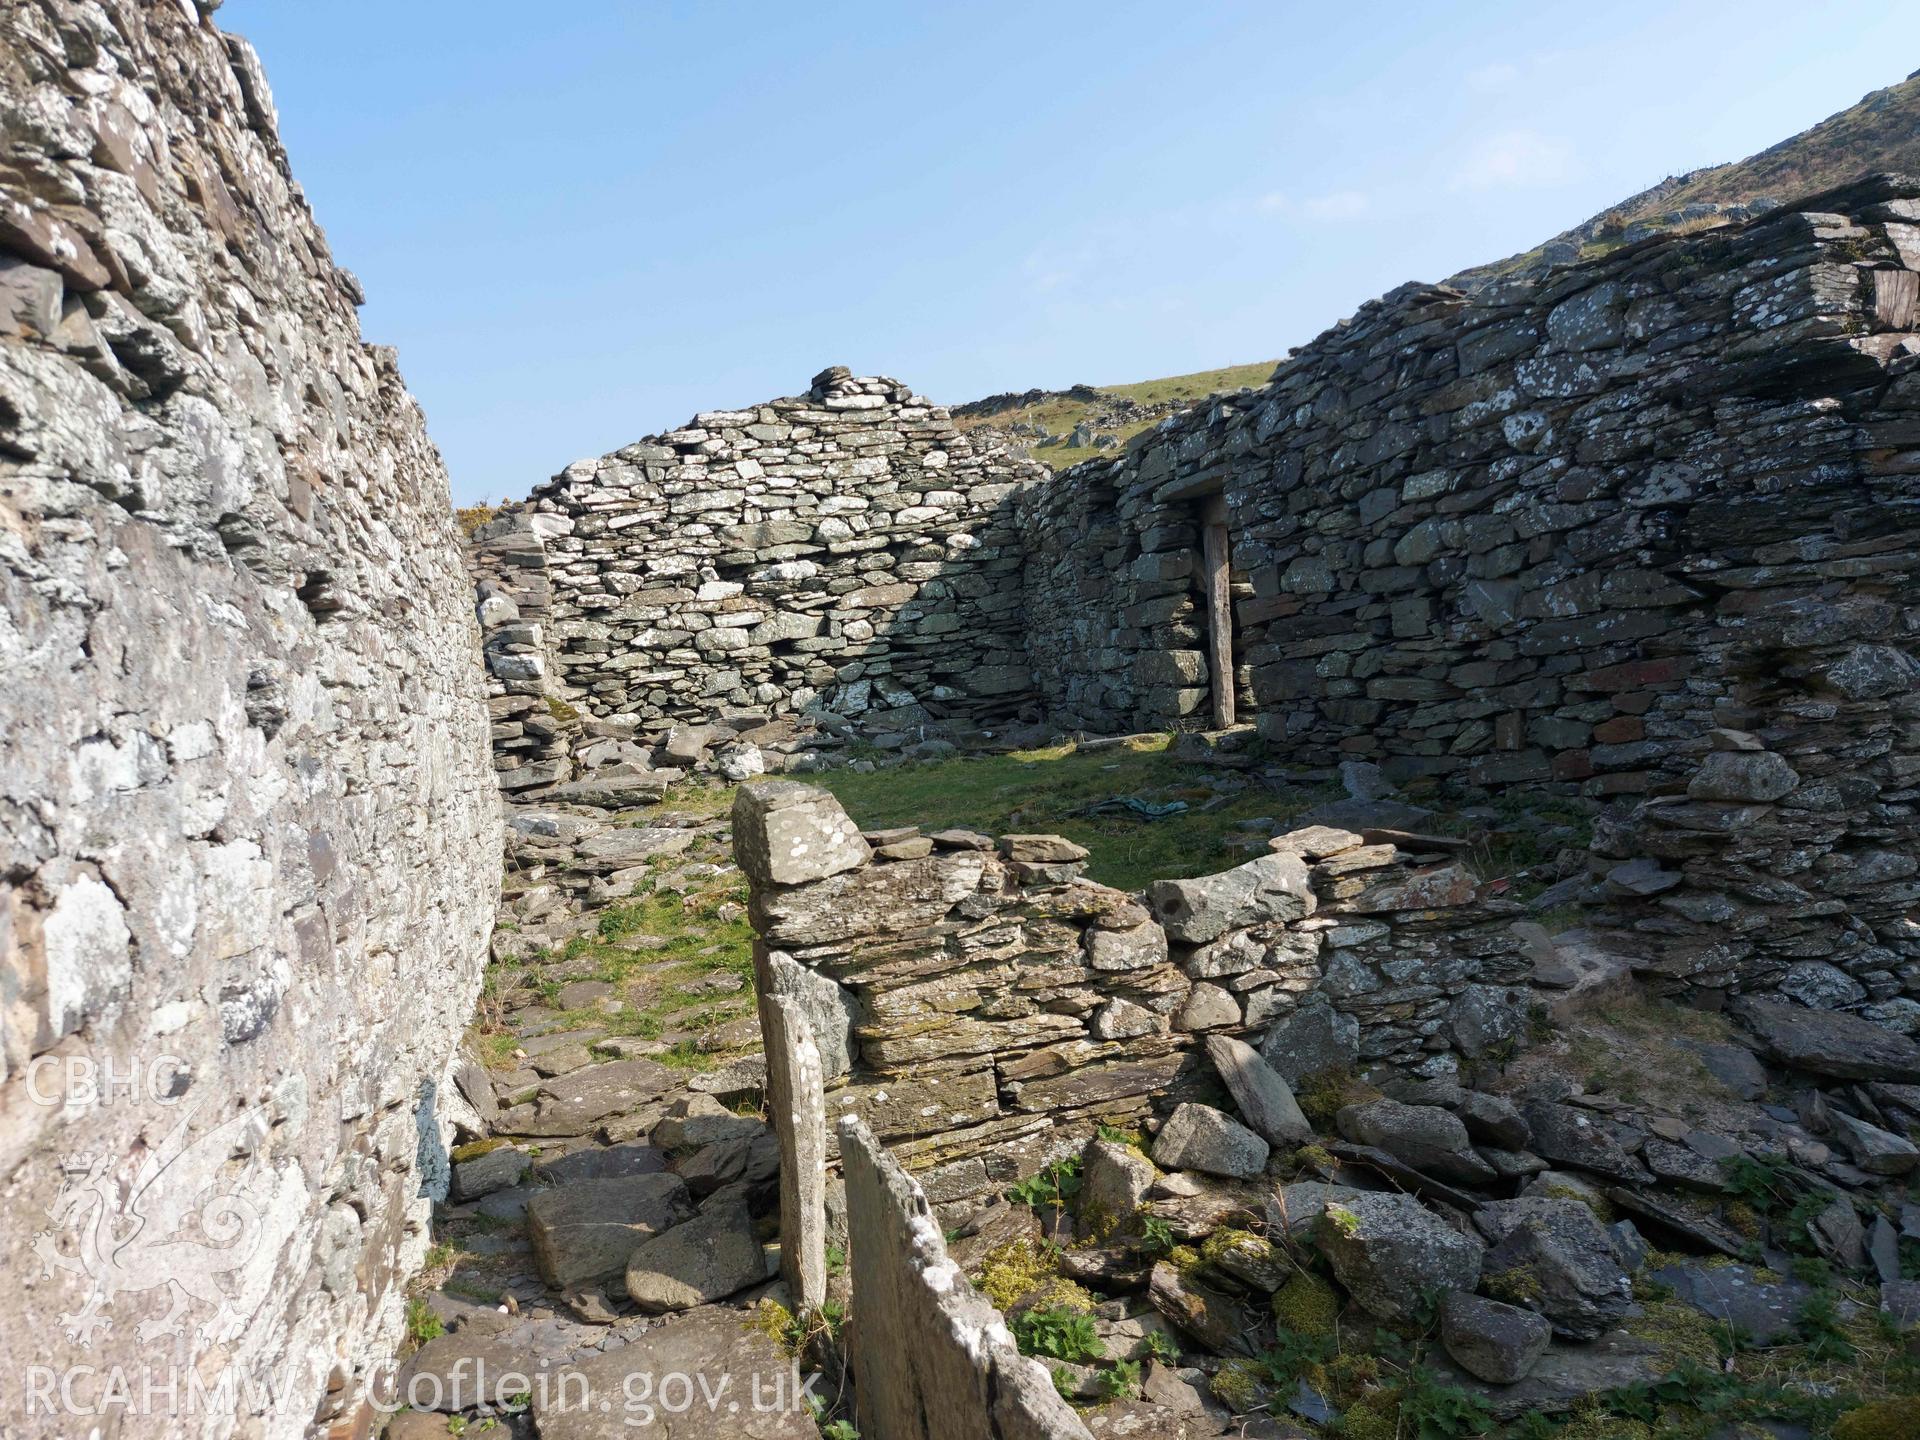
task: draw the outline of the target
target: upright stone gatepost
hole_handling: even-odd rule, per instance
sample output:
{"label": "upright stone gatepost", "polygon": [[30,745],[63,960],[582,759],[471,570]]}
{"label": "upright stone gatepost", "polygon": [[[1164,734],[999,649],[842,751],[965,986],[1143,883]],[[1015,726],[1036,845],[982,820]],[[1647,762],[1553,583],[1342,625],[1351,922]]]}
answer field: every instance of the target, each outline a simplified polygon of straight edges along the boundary
{"label": "upright stone gatepost", "polygon": [[872,1440],[1092,1440],[1085,1425],[1055,1389],[1045,1366],[1020,1354],[1001,1313],[975,1292],[946,1251],[943,1235],[923,1191],[857,1117],[846,1117],[839,1124],[840,1153],[846,1184],[852,1279],[851,1357],[860,1433]]}
{"label": "upright stone gatepost", "polygon": [[[825,1250],[826,1132],[823,1059],[805,1008],[781,983],[775,956],[757,939],[754,954],[759,1017],[767,1063],[769,1111],[780,1149],[781,1269],[801,1310],[817,1309],[826,1299]],[[865,864],[872,854],[856,826],[827,792],[789,781],[767,780],[741,786],[731,812],[735,859],[752,884],[756,905],[764,892],[819,880]]]}
{"label": "upright stone gatepost", "polygon": [[796,1002],[780,995],[762,994],[759,1004],[767,1068],[768,1105],[780,1152],[780,1204],[781,1272],[800,1312],[817,1311],[826,1300],[825,1232],[826,1122],[821,1057],[806,1016]]}

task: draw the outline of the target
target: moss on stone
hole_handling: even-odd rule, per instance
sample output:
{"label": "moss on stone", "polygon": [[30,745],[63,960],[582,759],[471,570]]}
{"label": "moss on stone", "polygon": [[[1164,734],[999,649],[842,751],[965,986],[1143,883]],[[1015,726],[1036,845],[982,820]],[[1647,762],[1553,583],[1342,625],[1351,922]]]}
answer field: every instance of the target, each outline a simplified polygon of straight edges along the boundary
{"label": "moss on stone", "polygon": [[450,1158],[455,1164],[464,1163],[484,1156],[508,1144],[507,1140],[501,1136],[476,1141],[457,1147],[450,1152]]}
{"label": "moss on stone", "polygon": [[1200,1252],[1190,1245],[1176,1245],[1166,1256],[1167,1261],[1183,1274],[1200,1269],[1205,1263]]}
{"label": "moss on stone", "polygon": [[1209,1380],[1209,1387],[1214,1397],[1236,1415],[1248,1415],[1265,1409],[1270,1399],[1264,1372],[1255,1360],[1239,1358],[1227,1360]]}
{"label": "moss on stone", "polygon": [[1277,1322],[1283,1330],[1312,1337],[1330,1337],[1336,1334],[1341,1305],[1340,1296],[1330,1282],[1311,1272],[1301,1271],[1291,1277],[1272,1297],[1272,1309]]}
{"label": "moss on stone", "polygon": [[1300,1147],[1294,1152],[1293,1160],[1299,1168],[1311,1168],[1321,1170],[1331,1170],[1336,1164],[1334,1156],[1324,1147],[1318,1144],[1308,1144]]}
{"label": "moss on stone", "polygon": [[1361,1103],[1382,1098],[1382,1092],[1363,1080],[1351,1068],[1336,1068],[1314,1073],[1303,1078],[1296,1097],[1302,1111],[1318,1130],[1331,1127],[1339,1110],[1347,1105]]}
{"label": "moss on stone", "polygon": [[1916,1406],[1911,1397],[1878,1401],[1857,1407],[1840,1415],[1834,1424],[1832,1432],[1833,1440],[1920,1440],[1920,1406]]}
{"label": "moss on stone", "polygon": [[1658,1344],[1666,1355],[1673,1357],[1683,1356],[1710,1366],[1720,1359],[1719,1330],[1714,1321],[1697,1309],[1672,1299],[1642,1300],[1642,1314],[1627,1320],[1623,1327],[1629,1334]]}
{"label": "moss on stone", "polygon": [[1342,1351],[1318,1369],[1322,1372],[1325,1390],[1333,1395],[1343,1407],[1350,1406],[1365,1392],[1379,1383],[1382,1371],[1381,1360],[1375,1355]]}
{"label": "moss on stone", "polygon": [[1483,1277],[1482,1287],[1487,1296],[1512,1304],[1523,1306],[1541,1299],[1543,1291],[1538,1277],[1527,1266],[1516,1266]]}
{"label": "moss on stone", "polygon": [[1342,1416],[1339,1433],[1345,1440],[1398,1440],[1401,1429],[1401,1390],[1397,1387],[1379,1387],[1364,1391]]}
{"label": "moss on stone", "polygon": [[1023,1298],[1059,1278],[1055,1257],[1031,1241],[1021,1239],[996,1248],[986,1257],[977,1280],[978,1288],[1003,1312],[1011,1308]]}
{"label": "moss on stone", "polygon": [[1755,1209],[1744,1201],[1734,1200],[1727,1203],[1724,1208],[1724,1218],[1731,1227],[1746,1239],[1759,1240],[1762,1236],[1764,1227],[1761,1217]]}
{"label": "moss on stone", "polygon": [[1618,1218],[1614,1208],[1604,1197],[1596,1193],[1568,1186],[1549,1183],[1539,1192],[1550,1198],[1576,1201],[1589,1209],[1602,1224],[1611,1224]]}
{"label": "moss on stone", "polygon": [[1200,1247],[1199,1256],[1204,1263],[1217,1266],[1229,1252],[1242,1251],[1263,1260],[1272,1260],[1275,1249],[1269,1240],[1242,1229],[1223,1227],[1210,1234]]}
{"label": "moss on stone", "polygon": [[1040,1309],[1064,1309],[1080,1314],[1090,1314],[1097,1303],[1093,1294],[1080,1284],[1068,1278],[1056,1276],[1041,1287],[1038,1303]]}
{"label": "moss on stone", "polygon": [[1077,1228],[1080,1239],[1087,1244],[1096,1245],[1103,1244],[1117,1230],[1118,1220],[1107,1206],[1094,1202],[1081,1201],[1076,1210]]}
{"label": "moss on stone", "polygon": [[799,1329],[794,1315],[788,1308],[772,1298],[763,1298],[751,1314],[749,1322],[751,1328],[763,1334],[790,1352],[794,1351]]}
{"label": "moss on stone", "polygon": [[1556,1440],[1655,1440],[1655,1432],[1648,1424],[1611,1415],[1595,1406],[1577,1410],[1556,1433]]}

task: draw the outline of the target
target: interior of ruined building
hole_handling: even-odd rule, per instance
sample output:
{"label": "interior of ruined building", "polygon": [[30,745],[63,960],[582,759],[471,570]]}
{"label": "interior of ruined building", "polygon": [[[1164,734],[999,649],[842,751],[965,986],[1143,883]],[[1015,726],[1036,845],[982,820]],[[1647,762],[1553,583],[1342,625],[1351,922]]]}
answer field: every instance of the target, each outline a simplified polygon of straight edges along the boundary
{"label": "interior of ruined building", "polygon": [[[0,1434],[285,1437],[598,1436],[969,1437],[1897,1435],[1920,1387],[1920,927],[1915,477],[1920,476],[1920,181],[1887,175],[1476,289],[1404,285],[1288,355],[1265,382],[1176,411],[1116,449],[1055,474],[897,380],[830,365],[784,398],[708,413],[532,484],[524,502],[459,514],[394,352],[362,342],[359,301],[292,179],[259,61],[201,5],[31,0],[0,18],[9,127],[0,186],[0,707],[0,1181],[6,1204]],[[726,1377],[739,1408],[674,1401],[666,1377]]]}

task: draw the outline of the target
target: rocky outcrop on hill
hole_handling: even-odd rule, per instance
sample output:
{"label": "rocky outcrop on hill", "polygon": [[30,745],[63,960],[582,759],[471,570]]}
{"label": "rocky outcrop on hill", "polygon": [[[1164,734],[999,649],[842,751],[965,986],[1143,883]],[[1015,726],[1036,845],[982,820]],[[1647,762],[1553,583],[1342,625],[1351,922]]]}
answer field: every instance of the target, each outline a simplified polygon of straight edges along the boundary
{"label": "rocky outcrop on hill", "polygon": [[[447,1065],[477,990],[498,885],[500,840],[472,618],[439,460],[389,352],[360,340],[357,282],[335,264],[289,172],[258,58],[192,4],[23,0],[0,11],[0,693],[0,1196],[9,1220],[0,1243],[0,1407],[19,1434],[294,1435],[351,1431],[372,1362],[386,1357],[400,1329],[402,1286],[426,1248],[428,1197],[446,1190],[441,1126]],[[112,1413],[114,1373],[128,1377],[138,1415]],[[30,1401],[35,1373],[54,1379],[55,1410]]]}

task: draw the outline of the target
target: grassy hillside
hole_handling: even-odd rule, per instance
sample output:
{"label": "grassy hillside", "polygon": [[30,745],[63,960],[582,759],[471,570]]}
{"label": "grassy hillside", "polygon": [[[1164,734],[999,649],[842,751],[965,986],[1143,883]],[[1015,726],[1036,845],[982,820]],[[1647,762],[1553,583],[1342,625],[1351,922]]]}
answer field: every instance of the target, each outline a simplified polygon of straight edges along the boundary
{"label": "grassy hillside", "polygon": [[[960,429],[996,431],[1057,470],[1112,450],[1068,443],[1076,427],[1086,421],[1104,435],[1117,435],[1120,445],[1168,415],[1210,395],[1265,384],[1278,362],[1271,360],[1130,384],[1107,386],[1078,386],[1066,391],[1032,391],[1022,395],[998,396],[953,408]],[[1017,427],[1037,427],[1046,431],[1045,439]]]}
{"label": "grassy hillside", "polygon": [[1878,172],[1920,173],[1920,71],[1900,83],[1871,93],[1855,105],[1786,140],[1745,159],[1670,177],[1524,254],[1462,272],[1450,282],[1471,288],[1499,277],[1598,254],[1649,232],[1708,228],[1754,213]]}

